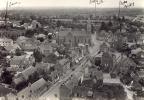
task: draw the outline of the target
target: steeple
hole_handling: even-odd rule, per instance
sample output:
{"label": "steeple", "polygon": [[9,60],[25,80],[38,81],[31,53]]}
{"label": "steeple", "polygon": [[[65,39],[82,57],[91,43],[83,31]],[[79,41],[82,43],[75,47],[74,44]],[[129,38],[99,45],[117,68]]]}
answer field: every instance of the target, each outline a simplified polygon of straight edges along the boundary
{"label": "steeple", "polygon": [[91,23],[90,16],[87,21],[87,33],[90,34],[91,34],[91,27],[92,29]]}

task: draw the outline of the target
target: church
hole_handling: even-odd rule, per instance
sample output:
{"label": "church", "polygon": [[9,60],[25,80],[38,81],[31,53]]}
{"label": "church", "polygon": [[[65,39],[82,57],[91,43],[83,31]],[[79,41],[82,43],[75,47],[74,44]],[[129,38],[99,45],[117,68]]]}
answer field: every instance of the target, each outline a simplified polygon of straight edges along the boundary
{"label": "church", "polygon": [[91,27],[90,18],[87,22],[87,29],[77,29],[65,28],[61,29],[58,33],[57,31],[56,38],[56,40],[59,45],[62,44],[67,44],[71,47],[77,47],[79,43],[80,44],[87,45],[91,46]]}

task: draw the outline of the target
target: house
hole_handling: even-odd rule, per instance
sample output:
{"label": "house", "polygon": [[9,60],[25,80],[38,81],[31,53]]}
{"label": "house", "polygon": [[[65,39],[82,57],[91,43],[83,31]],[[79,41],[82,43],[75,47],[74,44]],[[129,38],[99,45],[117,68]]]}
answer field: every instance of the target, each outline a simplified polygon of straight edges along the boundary
{"label": "house", "polygon": [[144,78],[144,71],[142,70],[143,71],[138,71],[138,77],[140,78]]}
{"label": "house", "polygon": [[137,65],[133,60],[129,58],[124,55],[122,55],[120,60],[119,61],[115,66],[117,73],[119,72],[122,73],[127,73],[127,71],[131,68],[129,67],[133,67],[136,68],[137,66]]}
{"label": "house", "polygon": [[97,67],[89,67],[87,70],[87,75],[85,72],[86,77],[88,74],[90,78],[96,78],[96,80],[103,80],[103,72],[98,70]]}
{"label": "house", "polygon": [[59,89],[59,97],[60,95],[59,100],[72,100],[70,99],[71,91],[68,87],[63,84],[62,84]]}
{"label": "house", "polygon": [[7,94],[4,100],[16,100],[17,98],[15,93],[11,93]]}
{"label": "house", "polygon": [[13,40],[12,39],[4,38],[0,38],[0,46],[5,46],[3,47],[8,46],[13,46]]}
{"label": "house", "polygon": [[54,64],[48,63],[36,63],[35,68],[36,68],[38,73],[40,73],[44,71],[47,72],[48,75],[48,72],[51,72],[50,69],[51,68],[53,67],[54,69]]}
{"label": "house", "polygon": [[144,96],[137,96],[136,95],[135,100],[144,100]]}
{"label": "house", "polygon": [[138,48],[131,50],[131,52],[132,54],[136,54],[136,56],[139,52],[143,52],[142,48]]}
{"label": "house", "polygon": [[17,38],[17,42],[20,46],[22,50],[28,51],[32,51],[36,49],[38,49],[36,48],[40,45],[40,41],[36,40],[38,39],[32,38],[28,38],[22,37],[18,39]]}
{"label": "house", "polygon": [[61,73],[62,74],[63,74],[68,70],[70,69],[70,63],[69,59],[62,59],[60,60],[59,60],[55,67],[57,71]]}
{"label": "house", "polygon": [[140,65],[143,65],[144,63],[144,51],[143,50],[141,51],[136,54],[137,58],[138,61]]}
{"label": "house", "polygon": [[29,67],[20,73],[24,76],[24,77],[27,81],[29,77],[30,76],[36,72],[36,68],[32,66]]}
{"label": "house", "polygon": [[76,75],[72,75],[69,79],[68,78],[64,84],[64,86],[65,84],[67,88],[68,87],[72,92],[72,90],[74,87],[75,86],[79,85],[78,84],[79,79],[78,78]]}
{"label": "house", "polygon": [[60,100],[71,100],[70,96],[72,93],[73,88],[78,85],[78,80],[76,76],[74,76],[70,77],[68,80],[67,79],[65,83],[60,86],[59,91],[59,96]]}
{"label": "house", "polygon": [[33,20],[31,23],[32,30],[33,29],[40,28],[41,26],[41,25],[37,20]]}
{"label": "house", "polygon": [[13,27],[19,27],[20,25],[20,21],[14,21],[12,24]]}
{"label": "house", "polygon": [[27,81],[31,75],[32,75],[36,72],[36,68],[31,66],[32,67],[29,67],[23,71],[19,73],[16,74],[13,79],[13,84],[16,86],[21,83]]}
{"label": "house", "polygon": [[30,66],[34,63],[35,59],[34,61],[34,57],[30,56],[31,57],[27,57],[27,55],[24,55],[20,56],[15,56],[12,58],[11,58],[10,62],[10,66],[14,68],[18,67],[20,72],[22,70],[23,70]]}
{"label": "house", "polygon": [[8,94],[14,91],[6,86],[7,85],[0,84],[0,97],[4,97]]}
{"label": "house", "polygon": [[22,56],[14,56],[10,61],[11,68],[12,67],[19,67],[23,65],[26,59],[24,58],[27,56],[24,55]]}
{"label": "house", "polygon": [[11,29],[8,30],[2,29],[0,31],[0,37],[4,37],[16,39],[20,36],[24,36],[25,34],[25,30]]}
{"label": "house", "polygon": [[61,73],[60,73],[56,70],[52,72],[51,71],[50,77],[51,77],[53,82],[57,81],[58,80]]}
{"label": "house", "polygon": [[45,39],[46,37],[46,35],[44,34],[39,34],[34,37],[39,38],[41,38]]}
{"label": "house", "polygon": [[47,91],[48,87],[47,82],[42,78],[40,79],[34,83],[30,85],[24,89],[17,93],[17,98],[20,100],[26,100],[31,99],[35,100],[42,94]]}
{"label": "house", "polygon": [[28,28],[30,25],[30,23],[24,23],[24,24],[20,26],[24,27],[25,30],[28,30]]}
{"label": "house", "polygon": [[95,34],[97,34],[97,37],[96,38],[101,41],[104,40],[106,40],[106,37],[108,33],[106,31],[102,30],[103,31],[99,31]]}
{"label": "house", "polygon": [[39,48],[43,55],[44,54],[46,56],[52,53],[53,53],[54,49],[50,44],[41,44],[39,47]]}
{"label": "house", "polygon": [[[128,33],[128,37],[127,38],[129,42],[136,43],[141,43],[139,44],[143,43],[143,35],[141,35],[141,32],[138,31],[134,32]],[[136,29],[137,31],[137,28]]]}
{"label": "house", "polygon": [[[93,96],[93,91],[92,91],[92,88],[89,88],[89,87],[84,87],[84,86],[76,86],[73,88],[73,90],[72,90],[72,100],[79,100],[80,97],[80,100],[82,99],[82,100],[84,99],[85,100],[84,98],[87,98],[88,99],[88,97],[92,97]],[[76,98],[77,98],[77,99]],[[83,99],[82,98],[83,98]]]}
{"label": "house", "polygon": [[25,42],[30,38],[28,38],[24,36],[21,36],[17,38],[16,43],[20,45],[21,43]]}
{"label": "house", "polygon": [[102,68],[105,72],[109,72],[112,67],[113,69],[113,57],[110,53],[106,52],[104,52],[101,59],[101,64],[103,68]]}
{"label": "house", "polygon": [[123,36],[119,34],[121,33],[117,33],[117,35],[113,37],[115,38],[117,39],[115,39],[110,43],[112,48],[116,49],[119,50],[117,49],[122,49],[123,48],[123,44],[127,43],[127,39]]}
{"label": "house", "polygon": [[6,46],[5,49],[10,53],[15,53],[16,51],[16,49],[20,49],[21,51],[21,49],[19,45],[15,43],[15,44],[12,45],[14,46]]}
{"label": "house", "polygon": [[103,84],[108,84],[112,85],[113,84],[121,85],[120,79],[118,78],[111,78],[110,74],[103,74]]}

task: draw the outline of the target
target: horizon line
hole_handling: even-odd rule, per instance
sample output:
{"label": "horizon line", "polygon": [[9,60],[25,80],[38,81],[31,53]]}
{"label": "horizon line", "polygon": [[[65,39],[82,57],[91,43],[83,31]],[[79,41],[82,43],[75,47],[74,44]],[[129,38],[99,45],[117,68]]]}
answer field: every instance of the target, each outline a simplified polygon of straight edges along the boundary
{"label": "horizon line", "polygon": [[[16,7],[12,9],[8,9],[10,10],[21,10],[28,9],[37,10],[40,9],[38,10],[49,9],[94,9],[96,8],[94,7]],[[117,7],[98,7],[96,9],[120,9]],[[144,9],[144,7],[134,7],[132,8],[119,8],[122,9]],[[5,10],[5,8],[1,9],[0,10]],[[19,8],[20,9],[18,9],[18,8]]]}

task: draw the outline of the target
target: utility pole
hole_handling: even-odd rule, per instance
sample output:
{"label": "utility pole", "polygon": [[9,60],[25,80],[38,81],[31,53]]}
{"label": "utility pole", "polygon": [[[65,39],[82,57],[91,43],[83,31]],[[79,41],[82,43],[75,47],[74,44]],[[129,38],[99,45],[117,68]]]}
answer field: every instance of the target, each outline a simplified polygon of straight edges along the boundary
{"label": "utility pole", "polygon": [[123,8],[131,8],[129,7],[134,6],[134,2],[128,2],[127,0],[121,1],[123,0],[119,0],[119,6],[118,15],[118,19],[120,26],[120,31],[121,33],[121,28],[120,17],[121,9],[121,5],[125,7]]}
{"label": "utility pole", "polygon": [[121,0],[119,0],[119,9],[118,14],[118,18],[120,17],[120,13],[121,5],[120,7],[121,3]]}
{"label": "utility pole", "polygon": [[21,2],[13,2],[15,3],[10,2],[7,0],[6,4],[5,13],[5,17],[4,15],[5,19],[4,17],[5,25],[6,31],[7,29],[7,23],[8,13],[8,9],[13,6],[20,3]]}
{"label": "utility pole", "polygon": [[97,5],[97,2],[95,2],[95,19],[96,17],[96,13],[97,7],[96,9]]}
{"label": "utility pole", "polygon": [[8,5],[8,0],[7,0],[6,4],[5,15],[5,26],[7,30],[7,23],[8,11],[8,7],[9,3]]}
{"label": "utility pole", "polygon": [[97,5],[104,3],[103,2],[103,0],[90,0],[90,4],[93,3],[95,4],[95,18],[96,16]]}

